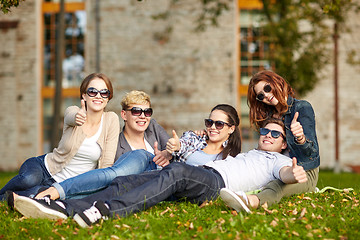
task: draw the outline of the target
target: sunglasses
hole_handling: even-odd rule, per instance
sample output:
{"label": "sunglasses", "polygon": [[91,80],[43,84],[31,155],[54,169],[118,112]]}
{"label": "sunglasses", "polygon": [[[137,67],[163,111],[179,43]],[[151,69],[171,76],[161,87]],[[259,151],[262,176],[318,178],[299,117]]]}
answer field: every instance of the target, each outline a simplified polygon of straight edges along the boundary
{"label": "sunglasses", "polygon": [[98,90],[95,88],[92,87],[88,88],[86,92],[88,96],[93,97],[97,96],[98,93],[100,93],[100,96],[103,98],[109,98],[110,96],[110,91],[107,89]]}
{"label": "sunglasses", "polygon": [[267,129],[268,128],[260,128],[260,135],[266,136],[264,135],[266,135],[270,132],[271,132],[271,136],[276,139],[280,137],[281,135],[285,140],[285,137],[280,131]]}
{"label": "sunglasses", "polygon": [[134,116],[140,116],[143,112],[145,117],[151,117],[153,113],[153,109],[151,108],[142,109],[139,107],[132,107],[131,109],[125,110],[127,111],[131,111],[131,114]]}
{"label": "sunglasses", "polygon": [[271,92],[272,89],[270,85],[268,84],[269,85],[265,85],[263,89],[263,92],[256,95],[256,99],[259,101],[263,101],[265,97],[264,93],[268,93]]}
{"label": "sunglasses", "polygon": [[228,123],[221,121],[215,121],[211,119],[205,119],[205,125],[207,128],[211,128],[213,125],[214,124],[215,124],[215,128],[218,130],[219,130],[223,129],[225,125],[228,125],[229,127],[232,126]]}

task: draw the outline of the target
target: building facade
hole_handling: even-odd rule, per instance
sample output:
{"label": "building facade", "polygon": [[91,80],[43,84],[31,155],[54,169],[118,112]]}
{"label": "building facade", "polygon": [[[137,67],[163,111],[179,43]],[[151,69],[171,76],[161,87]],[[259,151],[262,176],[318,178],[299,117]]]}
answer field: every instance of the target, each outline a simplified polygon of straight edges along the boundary
{"label": "building facade", "polygon": [[[255,39],[259,32],[257,10],[261,6],[258,1],[236,1],[219,17],[219,27],[207,27],[204,32],[195,32],[196,19],[201,11],[201,3],[188,0],[182,0],[174,4],[169,0],[145,1],[87,0],[83,1],[66,1],[65,8],[66,13],[65,48],[63,64],[63,100],[62,112],[68,105],[79,104],[79,83],[84,76],[96,71],[103,72],[112,79],[115,93],[107,108],[119,114],[121,110],[120,102],[125,93],[134,89],[143,90],[151,95],[155,118],[170,133],[173,128],[180,134],[186,130],[203,128],[203,122],[212,107],[219,103],[227,103],[236,106],[241,115],[244,152],[256,145],[256,133],[249,129],[248,110],[246,103],[246,85],[253,72],[271,66],[265,57],[268,46]],[[0,14],[0,81],[3,86],[0,90],[4,98],[0,104],[3,111],[0,121],[1,130],[0,150],[2,154],[0,170],[15,170],[29,157],[43,154],[50,150],[49,144],[53,104],[55,80],[57,15],[59,11],[59,1],[26,0],[8,14]],[[357,137],[360,133],[359,119],[360,115],[357,93],[360,88],[360,83],[356,76],[360,71],[359,67],[348,64],[346,60],[349,49],[358,45],[360,37],[356,30],[359,26],[357,14],[353,12],[347,23],[352,32],[342,34],[339,40],[339,133],[339,159],[342,166],[360,164],[356,157],[358,152],[360,141]],[[323,78],[312,92],[303,97],[312,103],[316,114],[318,138],[320,146],[321,167],[335,167],[335,139],[333,65],[330,65],[320,73]],[[167,17],[153,17],[168,10],[172,13]]]}

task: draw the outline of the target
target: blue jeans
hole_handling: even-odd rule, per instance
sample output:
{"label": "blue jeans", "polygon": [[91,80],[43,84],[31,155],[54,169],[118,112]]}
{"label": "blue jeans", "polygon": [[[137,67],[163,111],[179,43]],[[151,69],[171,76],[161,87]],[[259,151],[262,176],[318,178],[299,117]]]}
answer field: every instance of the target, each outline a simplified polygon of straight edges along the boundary
{"label": "blue jeans", "polygon": [[126,153],[120,156],[118,160],[110,167],[102,169],[97,169],[84,173],[72,178],[67,179],[62,182],[53,184],[53,187],[55,187],[59,193],[60,199],[77,198],[82,198],[90,194],[105,188],[110,184],[113,179],[119,176],[124,176],[128,175],[141,173],[147,171],[156,170],[157,166],[153,161],[154,155],[144,150],[135,150]]}
{"label": "blue jeans", "polygon": [[19,170],[19,173],[8,182],[0,191],[0,200],[5,200],[4,194],[8,189],[20,195],[27,196],[31,196],[36,194],[40,188],[45,186],[49,187],[55,181],[47,170],[44,163],[45,155],[41,155],[43,156],[34,157],[27,159],[22,165]]}
{"label": "blue jeans", "polygon": [[206,169],[201,167],[196,167],[181,163],[175,162],[165,167],[160,171],[120,177],[115,178],[107,188],[101,191],[82,199],[75,200],[75,199],[64,200],[68,214],[72,216],[77,212],[90,208],[94,201],[102,200],[107,203],[110,208],[111,217],[117,215],[122,216],[126,216],[135,212],[141,211],[151,207],[162,201],[167,200],[171,197],[175,197],[178,199],[185,199],[191,202],[200,204],[207,200],[215,200],[218,196],[219,190],[225,186],[224,182],[220,174],[215,170],[211,168]]}

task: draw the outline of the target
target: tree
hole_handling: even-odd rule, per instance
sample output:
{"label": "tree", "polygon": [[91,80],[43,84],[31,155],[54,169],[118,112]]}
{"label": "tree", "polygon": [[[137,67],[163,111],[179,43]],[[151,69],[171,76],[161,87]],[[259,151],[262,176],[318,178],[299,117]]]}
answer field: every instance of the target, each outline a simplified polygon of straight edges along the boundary
{"label": "tree", "polygon": [[290,0],[275,1],[267,0],[262,0],[264,6],[263,11],[267,23],[264,27],[265,35],[269,37],[269,41],[275,45],[272,54],[272,60],[274,61],[276,72],[285,77],[294,88],[300,96],[313,89],[320,77],[319,71],[329,62],[332,46],[329,42],[332,41],[333,31],[333,25],[329,24],[329,20],[343,26],[347,13],[353,8],[357,6],[349,0],[302,0],[298,1]]}
{"label": "tree", "polygon": [[11,7],[17,7],[21,1],[26,1],[24,0],[0,0],[0,7],[2,12],[5,13],[5,14],[9,12]]}
{"label": "tree", "polygon": [[[349,11],[357,6],[349,0],[283,0],[279,1],[269,0],[261,0],[263,4],[261,11],[265,24],[262,26],[264,31],[264,40],[272,44],[270,59],[275,67],[275,71],[280,75],[285,77],[292,87],[301,95],[313,89],[320,77],[319,72],[329,61],[331,54],[331,49],[332,25],[329,25],[329,20],[335,21],[341,25],[345,22],[346,16]],[[196,31],[203,31],[210,26],[218,27],[218,17],[229,9],[230,4],[234,4],[232,0],[199,0],[202,5],[202,9],[196,21],[195,28]],[[174,6],[181,0],[171,0],[169,6],[168,10],[154,17],[156,19],[161,19],[166,20],[171,14],[172,9],[176,9]],[[164,31],[156,34],[161,38],[169,39],[172,31],[172,26],[168,25]]]}

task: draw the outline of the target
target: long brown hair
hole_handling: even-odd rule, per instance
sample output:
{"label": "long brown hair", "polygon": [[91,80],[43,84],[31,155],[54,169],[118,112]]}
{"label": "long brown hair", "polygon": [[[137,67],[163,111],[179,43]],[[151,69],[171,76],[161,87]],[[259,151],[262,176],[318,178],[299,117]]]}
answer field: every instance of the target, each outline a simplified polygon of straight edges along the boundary
{"label": "long brown hair", "polygon": [[[268,70],[264,70],[257,73],[251,78],[248,89],[247,99],[247,103],[250,109],[249,118],[250,116],[250,123],[258,129],[262,124],[264,120],[270,117],[275,113],[281,116],[288,110],[287,97],[290,96],[294,97],[294,91],[284,78],[273,72]],[[256,100],[255,85],[261,81],[265,81],[271,86],[272,92],[275,97],[279,102],[280,108],[279,113],[274,106],[268,105],[260,101]]]}
{"label": "long brown hair", "polygon": [[239,127],[240,121],[239,115],[238,114],[235,108],[230,105],[226,104],[219,104],[214,107],[211,111],[212,112],[215,110],[220,110],[226,114],[228,119],[227,120],[230,125],[234,125],[235,129],[233,133],[229,136],[227,145],[224,148],[221,153],[222,154],[222,158],[224,159],[229,155],[233,157],[237,156],[241,151],[241,135]]}

